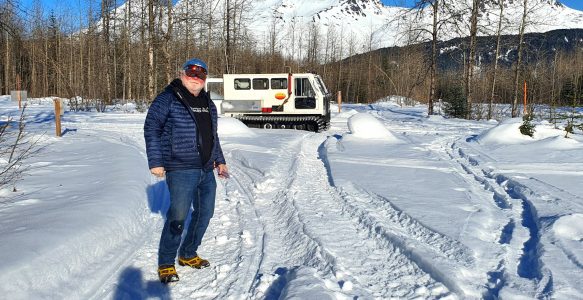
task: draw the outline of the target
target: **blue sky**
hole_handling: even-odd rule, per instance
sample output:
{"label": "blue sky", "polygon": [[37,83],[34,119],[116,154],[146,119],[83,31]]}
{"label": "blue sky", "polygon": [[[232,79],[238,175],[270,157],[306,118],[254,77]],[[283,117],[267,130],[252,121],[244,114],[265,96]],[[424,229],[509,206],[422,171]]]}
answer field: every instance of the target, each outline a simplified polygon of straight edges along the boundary
{"label": "blue sky", "polygon": [[[99,6],[100,0],[38,0],[42,5],[46,13],[52,10],[58,14],[67,11],[71,14],[79,15],[81,9],[85,13],[88,3],[92,3],[94,10],[99,10]],[[415,0],[380,0],[383,4],[391,6],[399,6],[408,7],[412,6]],[[571,8],[577,9],[583,11],[583,0],[560,0],[560,2]],[[26,9],[30,9],[33,0],[19,0]],[[121,3],[125,0],[116,0],[117,3]]]}
{"label": "blue sky", "polygon": [[[407,7],[412,5],[415,1],[413,0],[381,0],[382,3],[386,5],[393,6],[403,6]],[[569,7],[583,11],[583,0],[560,0],[560,2]]]}

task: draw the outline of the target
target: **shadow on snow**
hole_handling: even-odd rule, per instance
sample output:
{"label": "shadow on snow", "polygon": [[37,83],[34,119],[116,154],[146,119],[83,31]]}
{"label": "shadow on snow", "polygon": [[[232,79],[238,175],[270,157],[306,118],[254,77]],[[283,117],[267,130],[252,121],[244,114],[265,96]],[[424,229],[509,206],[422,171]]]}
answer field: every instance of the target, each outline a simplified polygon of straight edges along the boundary
{"label": "shadow on snow", "polygon": [[161,283],[157,280],[153,281],[145,281],[141,270],[134,267],[128,267],[120,274],[117,287],[113,296],[113,300],[153,299],[170,299],[169,286]]}

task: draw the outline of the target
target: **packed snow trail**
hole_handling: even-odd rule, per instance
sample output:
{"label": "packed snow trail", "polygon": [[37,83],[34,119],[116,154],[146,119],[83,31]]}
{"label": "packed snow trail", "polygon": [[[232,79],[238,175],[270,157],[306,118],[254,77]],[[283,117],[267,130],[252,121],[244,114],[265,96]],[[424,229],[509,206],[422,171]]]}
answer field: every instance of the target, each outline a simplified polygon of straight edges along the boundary
{"label": "packed snow trail", "polygon": [[[356,216],[360,213],[351,203],[350,194],[341,193],[329,184],[326,167],[320,158],[318,150],[327,135],[289,131],[260,132],[269,135],[271,139],[264,144],[244,144],[240,141],[232,146],[226,141],[223,147],[231,168],[232,179],[220,182],[216,213],[199,252],[211,261],[212,268],[197,270],[179,267],[180,282],[169,287],[167,293],[160,292],[166,288],[155,283],[157,232],[128,262],[120,276],[130,276],[134,269],[148,272],[143,276],[146,283],[140,282],[142,275],[127,279],[122,277],[103,287],[114,299],[124,295],[167,295],[173,298],[195,297],[200,298],[220,298],[231,297],[270,298],[302,296],[302,288],[291,289],[295,284],[318,286],[307,291],[304,297],[318,295],[331,298],[373,297],[440,297],[450,294],[450,290],[417,265],[410,250],[400,238],[388,238],[388,233],[379,236],[368,217]],[[456,243],[429,230],[409,219],[399,226],[410,233],[421,231],[422,237],[435,254],[440,250],[434,245],[436,239],[444,239],[444,243]],[[355,192],[358,197],[370,200],[374,198],[361,192]],[[263,152],[261,156],[246,156],[246,152]],[[398,212],[394,212],[395,218],[408,218]],[[440,278],[447,278],[443,273]]]}

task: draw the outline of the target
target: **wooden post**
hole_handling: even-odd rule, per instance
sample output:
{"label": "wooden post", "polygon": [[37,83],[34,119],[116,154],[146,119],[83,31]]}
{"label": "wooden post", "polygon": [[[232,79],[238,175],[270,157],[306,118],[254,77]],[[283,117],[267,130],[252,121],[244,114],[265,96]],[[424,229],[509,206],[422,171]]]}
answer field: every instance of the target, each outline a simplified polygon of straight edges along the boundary
{"label": "wooden post", "polygon": [[524,84],[524,103],[523,114],[526,115],[527,113],[527,83],[525,79]]}
{"label": "wooden post", "polygon": [[61,102],[59,98],[54,98],[55,114],[56,131],[56,135],[57,137],[61,137]]}
{"label": "wooden post", "polygon": [[16,82],[17,90],[17,95],[18,105],[19,111],[22,108],[21,103],[21,81],[20,76],[21,75],[17,74]]}
{"label": "wooden post", "polygon": [[337,96],[338,107],[338,111],[339,113],[341,112],[342,98],[341,91],[338,91]]}

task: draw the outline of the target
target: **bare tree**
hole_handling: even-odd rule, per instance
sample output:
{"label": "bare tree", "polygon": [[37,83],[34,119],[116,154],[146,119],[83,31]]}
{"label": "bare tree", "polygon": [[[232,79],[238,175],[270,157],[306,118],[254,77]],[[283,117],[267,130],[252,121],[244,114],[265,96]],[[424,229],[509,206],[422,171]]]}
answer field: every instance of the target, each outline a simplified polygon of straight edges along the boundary
{"label": "bare tree", "polygon": [[[21,111],[17,122],[10,118],[0,126],[0,188],[12,185],[14,191],[16,191],[15,183],[21,178],[23,173],[28,169],[25,164],[25,160],[37,153],[39,149],[37,146],[38,142],[42,136],[34,139],[29,136],[25,130],[26,123],[25,116],[26,104]],[[15,131],[11,128],[17,128]]]}
{"label": "bare tree", "polygon": [[515,65],[513,92],[512,110],[511,113],[512,117],[518,117],[518,99],[519,79],[520,71],[522,64],[523,53],[523,49],[524,33],[526,25],[528,9],[528,0],[523,0],[523,12],[519,29],[519,43],[517,52],[517,61]]}
{"label": "bare tree", "polygon": [[155,41],[155,19],[154,4],[154,0],[148,0],[148,27],[147,25],[148,31],[148,81],[147,85],[148,89],[148,99],[153,100],[155,91],[155,74],[154,63]]}
{"label": "bare tree", "polygon": [[111,60],[112,62],[111,36],[110,32],[111,28],[111,15],[110,11],[113,7],[113,0],[101,0],[101,9],[102,31],[102,35],[105,55],[101,56],[102,62],[102,66],[105,72],[105,77],[104,79],[106,88],[105,89],[104,99],[105,103],[109,104],[111,103],[112,87],[112,71],[110,65]]}
{"label": "bare tree", "polygon": [[494,55],[494,65],[492,75],[491,90],[489,100],[487,119],[492,119],[492,108],[495,95],[497,77],[498,65],[498,58],[500,50],[501,35],[503,19],[504,15],[504,7],[505,3],[504,0],[498,0],[498,4],[499,12],[497,29],[496,34],[496,47]]}
{"label": "bare tree", "polygon": [[438,31],[438,18],[439,4],[439,0],[434,0],[431,4],[432,9],[433,13],[432,34],[431,60],[430,73],[430,87],[428,103],[428,115],[433,115],[434,111],[433,105],[436,100],[436,92],[437,70],[437,53]]}
{"label": "bare tree", "polygon": [[474,70],[476,47],[477,36],[478,26],[478,9],[483,0],[472,0],[472,4],[470,20],[470,41],[469,54],[467,60],[466,83],[466,89],[467,113],[466,118],[471,120],[472,112],[473,90],[472,88]]}
{"label": "bare tree", "polygon": [[173,5],[172,0],[167,0],[167,25],[166,31],[163,36],[164,38],[163,56],[164,56],[166,63],[166,81],[169,82],[171,81],[173,74],[172,61],[172,57],[170,52],[171,48],[170,46],[172,38],[173,30]]}
{"label": "bare tree", "polygon": [[440,18],[440,12],[448,11],[453,12],[447,4],[447,0],[416,0],[414,7],[411,11],[415,13],[417,21],[422,20],[427,9],[431,12],[431,22],[430,29],[426,29],[422,22],[420,26],[410,27],[410,31],[412,31],[412,39],[418,42],[426,39],[426,34],[429,34],[431,43],[431,49],[429,69],[430,83],[429,87],[428,108],[428,114],[430,115],[434,114],[434,110],[433,105],[436,100],[437,78],[437,67],[438,45],[442,26],[453,23],[457,17],[457,13],[450,13],[450,18]]}

